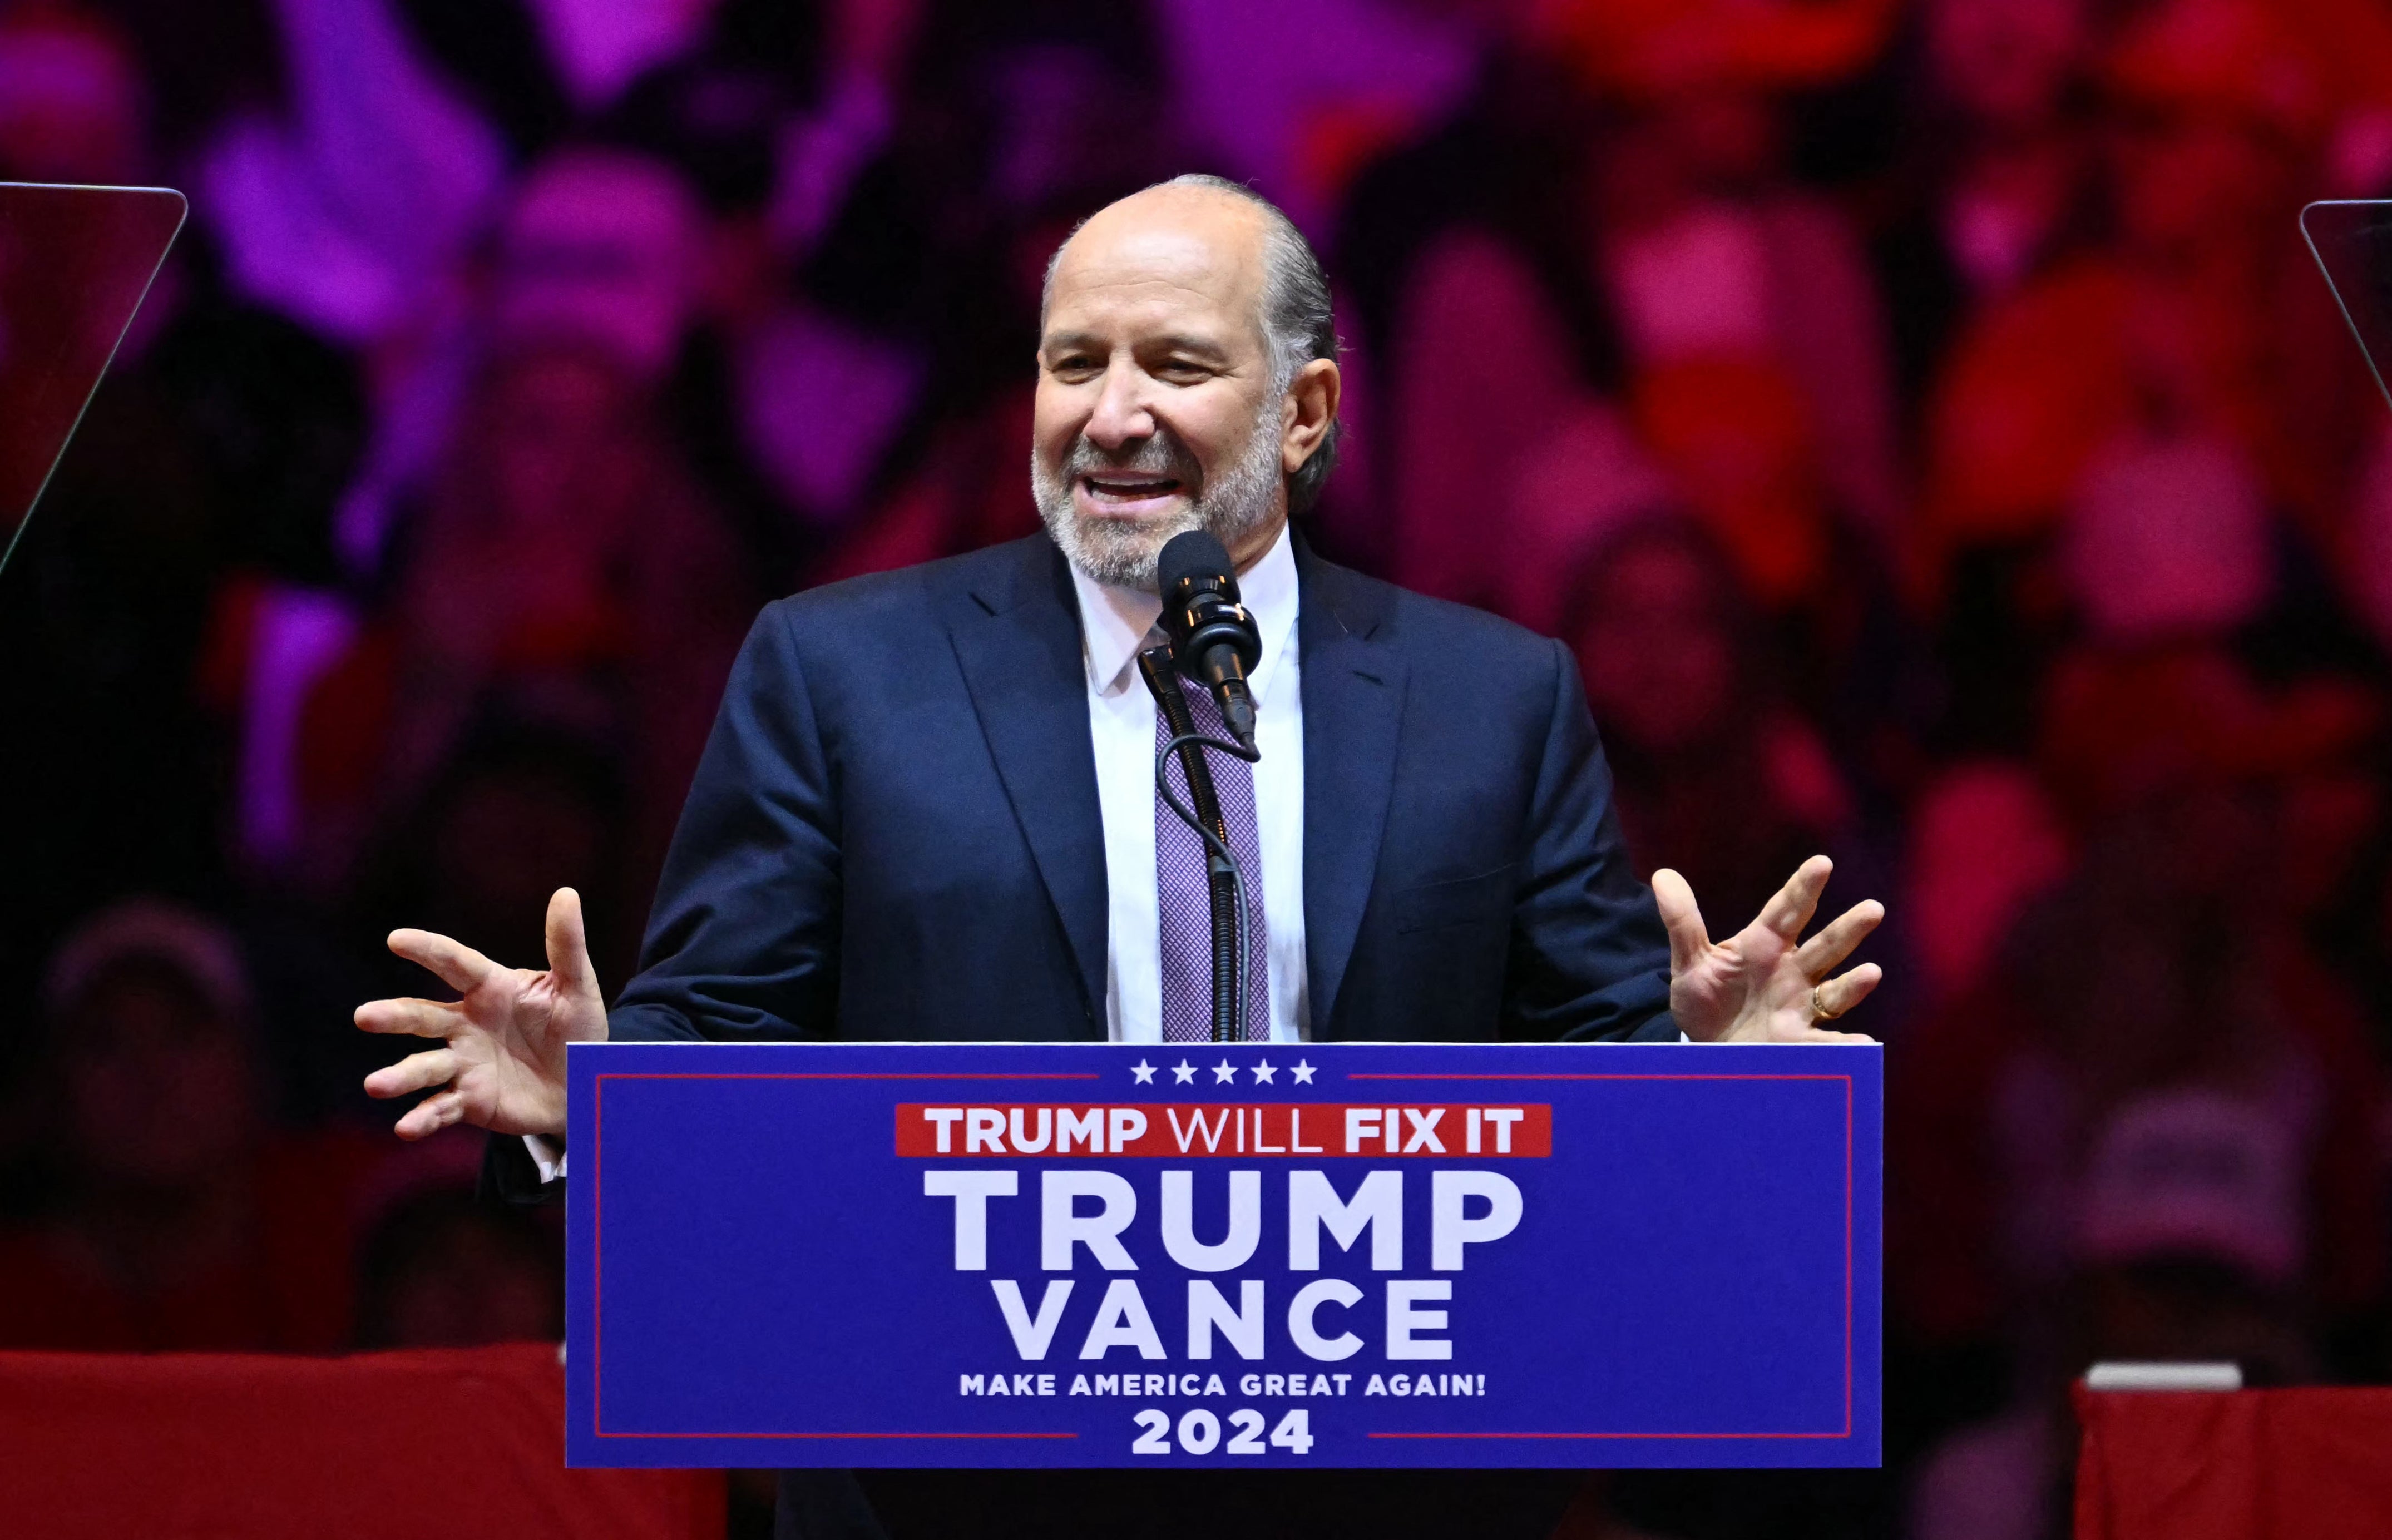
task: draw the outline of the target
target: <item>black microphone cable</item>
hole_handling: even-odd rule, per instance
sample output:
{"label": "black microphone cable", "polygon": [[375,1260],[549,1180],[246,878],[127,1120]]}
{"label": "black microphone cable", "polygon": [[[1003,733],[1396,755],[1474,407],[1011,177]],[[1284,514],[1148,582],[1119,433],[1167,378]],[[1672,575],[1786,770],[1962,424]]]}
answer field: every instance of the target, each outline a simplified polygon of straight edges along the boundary
{"label": "black microphone cable", "polygon": [[[1245,874],[1235,851],[1227,844],[1227,822],[1221,818],[1202,750],[1216,749],[1253,764],[1260,760],[1260,749],[1214,738],[1198,730],[1175,676],[1168,647],[1158,647],[1138,654],[1139,668],[1169,738],[1157,753],[1154,774],[1157,792],[1176,815],[1200,836],[1209,854],[1213,950],[1212,1041],[1242,1042],[1247,1034],[1251,931]],[[1193,807],[1169,785],[1168,768],[1173,754],[1179,754]],[[1225,896],[1234,912],[1233,924],[1225,929],[1219,909]],[[1224,896],[1219,879],[1226,874],[1230,890]],[[1228,983],[1228,999],[1223,1000],[1223,983]],[[1235,955],[1224,957],[1225,947]]]}

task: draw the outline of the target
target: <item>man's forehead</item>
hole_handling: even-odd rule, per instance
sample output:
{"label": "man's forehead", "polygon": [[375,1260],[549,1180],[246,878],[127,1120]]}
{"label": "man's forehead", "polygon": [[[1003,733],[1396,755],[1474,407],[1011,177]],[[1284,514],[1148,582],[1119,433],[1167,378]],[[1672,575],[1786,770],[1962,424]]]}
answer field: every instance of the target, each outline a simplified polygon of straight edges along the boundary
{"label": "man's forehead", "polygon": [[1049,311],[1090,304],[1171,307],[1216,307],[1239,313],[1253,304],[1261,281],[1261,222],[1233,199],[1198,189],[1156,188],[1111,206],[1098,214],[1065,244],[1055,272]]}

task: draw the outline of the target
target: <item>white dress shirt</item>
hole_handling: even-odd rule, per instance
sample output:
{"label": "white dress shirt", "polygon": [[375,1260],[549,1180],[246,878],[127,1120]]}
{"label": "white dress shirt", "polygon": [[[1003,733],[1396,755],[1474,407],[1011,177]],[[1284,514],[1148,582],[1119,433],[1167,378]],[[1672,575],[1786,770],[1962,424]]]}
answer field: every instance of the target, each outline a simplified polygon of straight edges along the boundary
{"label": "white dress shirt", "polygon": [[[1119,1042],[1160,1042],[1162,1019],[1155,835],[1155,706],[1135,663],[1138,652],[1162,639],[1152,633],[1162,606],[1157,595],[1099,584],[1072,569],[1081,616],[1091,735],[1104,837],[1109,900],[1106,1015],[1109,1038]],[[1257,709],[1256,742],[1262,757],[1253,770],[1262,872],[1245,874],[1249,885],[1259,881],[1268,934],[1269,1038],[1278,1042],[1302,1042],[1309,1032],[1305,950],[1303,718],[1297,636],[1298,582],[1290,533],[1284,526],[1268,552],[1239,580],[1242,600],[1256,623],[1264,648],[1249,681]]]}

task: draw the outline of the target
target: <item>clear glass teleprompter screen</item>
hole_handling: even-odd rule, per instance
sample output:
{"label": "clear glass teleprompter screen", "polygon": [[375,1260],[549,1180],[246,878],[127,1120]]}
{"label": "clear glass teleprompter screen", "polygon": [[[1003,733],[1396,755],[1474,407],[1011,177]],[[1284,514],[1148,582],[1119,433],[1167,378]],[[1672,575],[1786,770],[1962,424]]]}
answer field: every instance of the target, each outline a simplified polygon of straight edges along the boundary
{"label": "clear glass teleprompter screen", "polygon": [[5,562],[182,223],[187,206],[183,195],[168,189],[0,184],[0,568]]}
{"label": "clear glass teleprompter screen", "polygon": [[2388,403],[2392,403],[2392,201],[2338,201],[2311,203],[2301,212],[2301,228]]}

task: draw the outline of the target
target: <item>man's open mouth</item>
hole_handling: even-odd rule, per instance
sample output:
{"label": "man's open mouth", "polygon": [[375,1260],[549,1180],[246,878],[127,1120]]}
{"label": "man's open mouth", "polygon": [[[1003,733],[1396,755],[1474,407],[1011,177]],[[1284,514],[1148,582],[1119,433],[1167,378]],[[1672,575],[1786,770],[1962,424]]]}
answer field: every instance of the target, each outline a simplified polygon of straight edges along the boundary
{"label": "man's open mouth", "polygon": [[1099,508],[1117,508],[1125,512],[1133,512],[1172,498],[1182,490],[1183,485],[1177,478],[1113,473],[1084,474],[1079,481],[1085,496]]}

